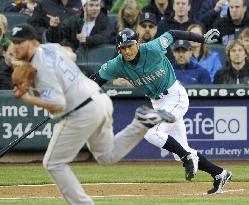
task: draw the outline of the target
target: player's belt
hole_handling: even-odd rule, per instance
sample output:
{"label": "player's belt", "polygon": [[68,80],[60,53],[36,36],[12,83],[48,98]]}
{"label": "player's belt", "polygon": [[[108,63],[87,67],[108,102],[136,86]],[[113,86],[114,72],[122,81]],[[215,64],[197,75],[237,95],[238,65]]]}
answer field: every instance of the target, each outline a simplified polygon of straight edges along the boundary
{"label": "player's belt", "polygon": [[159,95],[156,99],[155,97],[155,100],[158,100],[162,98],[164,96],[162,95],[167,95],[168,94],[168,90],[167,89],[165,90],[161,93]]}
{"label": "player's belt", "polygon": [[[83,107],[93,100],[92,97],[88,97],[88,98],[76,107],[72,110],[66,115],[63,117],[67,116],[73,112]],[[105,93],[104,92],[102,89],[97,92],[101,93]]]}

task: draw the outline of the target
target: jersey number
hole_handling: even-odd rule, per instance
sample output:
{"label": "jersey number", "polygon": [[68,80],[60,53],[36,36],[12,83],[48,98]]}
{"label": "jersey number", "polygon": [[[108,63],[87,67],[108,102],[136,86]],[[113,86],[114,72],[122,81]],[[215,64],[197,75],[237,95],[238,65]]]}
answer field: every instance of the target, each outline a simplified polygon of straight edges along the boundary
{"label": "jersey number", "polygon": [[66,76],[69,81],[74,81],[74,80],[76,77],[76,75],[74,74],[72,69],[74,68],[69,69],[70,65],[65,62],[62,57],[60,57],[59,62],[58,64],[60,68],[61,68],[63,72]]}

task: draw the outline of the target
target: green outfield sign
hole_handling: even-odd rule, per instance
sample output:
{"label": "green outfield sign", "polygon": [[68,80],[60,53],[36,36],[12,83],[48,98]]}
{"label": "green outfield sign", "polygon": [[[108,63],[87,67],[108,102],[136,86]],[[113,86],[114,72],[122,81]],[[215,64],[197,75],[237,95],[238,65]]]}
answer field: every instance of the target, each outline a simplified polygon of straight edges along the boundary
{"label": "green outfield sign", "polygon": [[[0,146],[1,148],[5,145],[12,141],[16,138],[21,137],[25,133],[31,129],[31,127],[38,123],[49,115],[47,111],[36,106],[29,106],[22,103],[21,100],[18,100],[13,97],[10,91],[0,91],[0,127],[1,125],[0,132]],[[54,127],[55,122],[51,120],[47,123],[32,133],[15,148],[15,150],[45,150],[52,135],[53,125]]]}
{"label": "green outfield sign", "polygon": [[[243,87],[236,85],[204,85],[206,86],[199,85],[196,85],[192,86],[185,86],[186,89],[189,97],[192,98],[204,98],[202,97],[209,98],[218,98],[216,97],[223,98],[234,98],[243,97],[248,98],[249,96],[249,86],[245,86]],[[104,88],[109,96],[114,97],[132,97],[130,98],[137,97],[144,97],[144,96],[140,91],[135,88],[130,88],[119,86],[121,87],[113,86],[104,86]]]}

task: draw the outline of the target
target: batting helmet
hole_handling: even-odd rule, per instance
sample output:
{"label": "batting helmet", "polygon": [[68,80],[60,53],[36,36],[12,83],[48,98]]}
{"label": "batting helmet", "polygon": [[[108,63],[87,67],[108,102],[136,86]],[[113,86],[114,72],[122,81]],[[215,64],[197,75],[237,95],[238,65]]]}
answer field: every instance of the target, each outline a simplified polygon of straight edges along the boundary
{"label": "batting helmet", "polygon": [[136,32],[129,28],[126,28],[124,29],[118,33],[117,37],[116,38],[116,44],[117,48],[122,47],[120,46],[130,45],[134,44],[138,42],[138,34]]}

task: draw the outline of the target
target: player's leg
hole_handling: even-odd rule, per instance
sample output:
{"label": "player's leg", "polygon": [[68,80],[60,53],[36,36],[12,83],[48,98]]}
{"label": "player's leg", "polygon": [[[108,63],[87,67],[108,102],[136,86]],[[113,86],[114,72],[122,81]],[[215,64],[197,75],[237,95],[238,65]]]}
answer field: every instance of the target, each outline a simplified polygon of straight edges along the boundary
{"label": "player's leg", "polygon": [[199,165],[199,170],[201,170],[210,174],[213,178],[214,179],[213,186],[209,191],[208,189],[208,194],[221,193],[222,193],[224,185],[229,181],[231,180],[232,174],[231,172],[224,169],[223,168],[216,165],[210,161],[205,158],[202,154],[198,153],[199,160],[198,167]]}
{"label": "player's leg", "polygon": [[[152,100],[152,104],[154,109],[158,110],[160,109],[172,113],[173,116],[175,116],[175,123],[162,123],[150,130],[145,138],[150,142],[160,148],[162,148],[172,152],[179,156],[182,160],[184,162],[186,179],[191,180],[197,172],[198,168],[198,159],[196,151],[192,149],[187,145],[187,140],[185,144],[178,140],[184,135],[186,139],[186,131],[185,126],[183,122],[183,117],[188,110],[189,102],[188,96],[183,86],[181,86],[179,82],[175,82],[175,84],[168,90],[168,94],[163,96],[163,98],[156,100]],[[175,133],[172,131],[178,131]]]}
{"label": "player's leg", "polygon": [[[186,107],[188,107],[188,99],[187,94],[185,90],[180,84],[173,86],[173,88],[169,91],[169,95],[167,95],[163,101],[166,101],[166,103],[160,102],[158,102],[162,104],[154,104],[157,106],[163,108],[167,110],[172,110],[172,114],[176,116],[176,118],[178,121],[175,126],[174,129],[167,129],[167,126],[166,129],[166,133],[167,133],[176,139],[176,141],[180,143],[186,150],[198,156],[198,165],[199,169],[208,173],[214,178],[214,181],[213,188],[208,191],[210,193],[216,193],[221,192],[222,189],[224,185],[231,177],[231,173],[227,171],[222,168],[215,165],[209,161],[202,155],[189,147],[187,140],[186,130],[185,125],[182,118],[185,114],[187,110]],[[173,105],[175,102],[174,97],[178,95],[174,95],[174,90],[177,90],[177,92],[181,93],[178,104],[178,106]],[[171,107],[175,106],[175,108],[174,109]]]}
{"label": "player's leg", "polygon": [[[186,150],[197,155],[199,159],[198,162],[198,169],[208,173],[214,178],[213,188],[208,191],[208,193],[218,193],[222,192],[222,189],[225,184],[231,177],[231,172],[229,172],[207,160],[204,156],[195,150],[189,147],[187,140],[186,131],[186,129],[183,120],[182,121],[178,121],[178,123],[174,128],[169,131],[169,134],[173,136]],[[177,156],[174,157],[177,158]]]}
{"label": "player's leg", "polygon": [[108,96],[104,94],[100,96],[96,96],[95,101],[101,102],[97,109],[105,111],[105,119],[99,128],[99,129],[94,132],[88,140],[87,144],[92,153],[97,161],[101,164],[106,164],[104,165],[112,164],[118,161],[124,157],[128,153],[142,140],[144,135],[148,129],[148,128],[136,119],[133,119],[131,123],[118,133],[114,137],[113,130],[113,121],[112,117],[113,107],[112,102]]}
{"label": "player's leg", "polygon": [[173,137],[166,133],[170,133],[170,130],[174,130],[178,128],[179,120],[176,121],[176,122],[172,124],[168,123],[161,123],[157,125],[150,129],[149,130],[146,134],[144,138],[149,142],[154,145],[162,149],[165,149],[177,155],[183,161],[185,169],[185,173],[186,177],[187,180],[191,180],[195,175],[198,169],[198,159],[196,151],[192,149],[187,146],[184,146],[180,143]]}
{"label": "player's leg", "polygon": [[48,171],[57,185],[60,191],[67,202],[72,205],[78,205],[83,204],[92,205],[94,204],[91,198],[85,193],[80,184],[80,183],[71,170],[68,164],[73,160],[85,143],[89,137],[100,124],[104,118],[102,112],[98,113],[93,112],[96,110],[96,106],[92,101],[90,103],[73,113],[65,119],[60,122],[55,128],[50,142],[43,161],[44,166]]}

